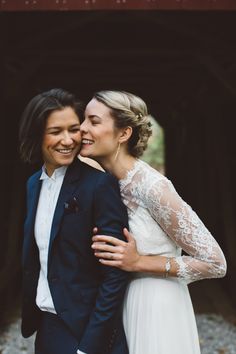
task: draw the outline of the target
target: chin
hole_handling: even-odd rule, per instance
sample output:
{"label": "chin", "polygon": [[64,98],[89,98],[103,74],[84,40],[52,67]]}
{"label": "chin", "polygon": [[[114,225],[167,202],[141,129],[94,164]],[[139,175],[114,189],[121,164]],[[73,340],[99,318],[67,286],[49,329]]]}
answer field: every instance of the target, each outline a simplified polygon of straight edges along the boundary
{"label": "chin", "polygon": [[93,157],[93,154],[88,152],[89,151],[85,151],[81,150],[79,154],[83,157],[93,158],[91,157]]}
{"label": "chin", "polygon": [[67,166],[71,164],[74,160],[77,155],[72,158],[67,159],[60,162],[60,165],[63,166]]}

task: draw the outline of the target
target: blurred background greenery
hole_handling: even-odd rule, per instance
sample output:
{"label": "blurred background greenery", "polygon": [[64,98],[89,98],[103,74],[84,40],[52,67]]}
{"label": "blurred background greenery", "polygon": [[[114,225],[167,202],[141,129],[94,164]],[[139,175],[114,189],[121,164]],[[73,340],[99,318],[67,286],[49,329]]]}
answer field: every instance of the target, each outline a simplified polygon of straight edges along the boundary
{"label": "blurred background greenery", "polygon": [[149,143],[147,148],[141,158],[143,160],[149,164],[163,174],[165,174],[165,146],[164,131],[160,124],[153,118],[151,116],[152,130],[152,135],[149,139]]}

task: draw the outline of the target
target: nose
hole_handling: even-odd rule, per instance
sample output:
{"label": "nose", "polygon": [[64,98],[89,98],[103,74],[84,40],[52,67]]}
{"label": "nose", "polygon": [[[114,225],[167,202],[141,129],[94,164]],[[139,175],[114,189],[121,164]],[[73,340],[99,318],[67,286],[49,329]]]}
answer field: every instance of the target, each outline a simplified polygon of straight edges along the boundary
{"label": "nose", "polygon": [[81,133],[87,132],[87,124],[85,120],[84,120],[80,126],[80,129]]}
{"label": "nose", "polygon": [[73,144],[73,140],[69,133],[67,132],[66,131],[63,135],[61,142],[63,145],[68,145],[66,146]]}

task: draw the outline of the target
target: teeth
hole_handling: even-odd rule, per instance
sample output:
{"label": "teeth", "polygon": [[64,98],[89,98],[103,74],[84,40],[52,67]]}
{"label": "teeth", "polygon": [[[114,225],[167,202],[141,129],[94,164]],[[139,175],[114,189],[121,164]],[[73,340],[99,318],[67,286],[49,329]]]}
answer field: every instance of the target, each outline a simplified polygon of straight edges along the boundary
{"label": "teeth", "polygon": [[82,143],[85,144],[93,144],[93,142],[89,140],[85,139],[82,139]]}
{"label": "teeth", "polygon": [[72,149],[58,149],[57,151],[61,153],[68,153],[72,152]]}

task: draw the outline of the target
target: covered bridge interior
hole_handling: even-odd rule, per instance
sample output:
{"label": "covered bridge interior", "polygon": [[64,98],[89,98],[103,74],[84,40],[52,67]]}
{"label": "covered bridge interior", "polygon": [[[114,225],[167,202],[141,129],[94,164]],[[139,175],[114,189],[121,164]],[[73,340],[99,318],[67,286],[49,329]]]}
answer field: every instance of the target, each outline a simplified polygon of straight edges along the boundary
{"label": "covered bridge interior", "polygon": [[[99,9],[58,11],[54,8],[31,11],[10,7],[0,11],[1,81],[0,109],[1,117],[1,194],[0,212],[1,218],[0,279],[1,315],[20,291],[21,279],[20,263],[24,206],[25,180],[34,169],[21,164],[18,154],[18,123],[25,104],[38,92],[54,87],[62,87],[75,93],[86,102],[96,90],[107,88],[124,89],[141,96],[147,102],[151,113],[165,130],[165,148],[166,174],[173,182],[180,195],[192,206],[209,228],[223,249],[228,263],[228,274],[224,279],[210,281],[210,289],[221,289],[222,293],[214,294],[217,308],[221,310],[221,294],[225,294],[235,311],[236,287],[235,283],[236,265],[236,214],[235,161],[236,143],[234,125],[236,114],[236,13],[234,8],[214,9],[174,7],[162,10],[150,2],[150,7],[115,10],[104,6]],[[198,294],[205,300],[198,305],[200,310],[212,311],[210,293],[207,289],[205,297],[201,291],[207,281],[192,285],[191,290],[197,302]]]}

